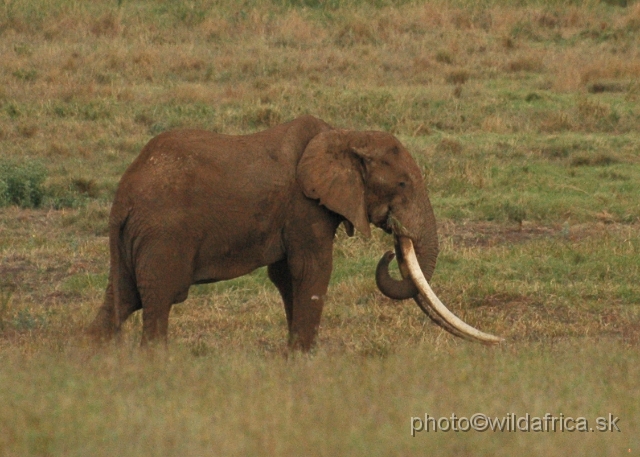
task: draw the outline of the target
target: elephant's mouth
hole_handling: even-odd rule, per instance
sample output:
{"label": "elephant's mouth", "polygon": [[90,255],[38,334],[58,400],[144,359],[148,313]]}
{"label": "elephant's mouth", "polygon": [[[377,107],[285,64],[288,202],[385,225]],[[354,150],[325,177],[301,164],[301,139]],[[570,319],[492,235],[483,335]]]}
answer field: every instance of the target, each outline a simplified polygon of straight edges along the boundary
{"label": "elephant's mouth", "polygon": [[390,220],[392,219],[391,212],[391,208],[387,208],[385,212],[381,216],[375,217],[369,214],[369,220],[377,227],[381,229],[388,234],[393,234],[393,226]]}
{"label": "elephant's mouth", "polygon": [[373,224],[380,228],[388,234],[392,234],[398,237],[400,236],[409,237],[410,235],[407,229],[398,218],[394,216],[392,208],[388,208],[382,217],[380,217],[378,221]]}
{"label": "elephant's mouth", "polygon": [[[390,262],[394,257],[394,253],[390,251],[384,254],[378,264],[376,275],[376,280],[381,291],[391,298],[398,299],[413,298],[425,314],[433,321],[445,330],[456,336],[486,344],[496,344],[502,342],[503,338],[482,332],[467,324],[452,313],[446,307],[433,292],[420,267],[411,239],[405,236],[396,236],[396,248],[398,252],[398,264],[404,280],[400,281],[394,280],[389,274],[388,267]],[[397,295],[386,293],[393,289]]]}
{"label": "elephant's mouth", "polygon": [[388,223],[388,221],[385,217],[385,220],[379,224],[378,223],[378,227],[382,229],[385,233],[390,234],[392,234],[393,233],[392,228]]}

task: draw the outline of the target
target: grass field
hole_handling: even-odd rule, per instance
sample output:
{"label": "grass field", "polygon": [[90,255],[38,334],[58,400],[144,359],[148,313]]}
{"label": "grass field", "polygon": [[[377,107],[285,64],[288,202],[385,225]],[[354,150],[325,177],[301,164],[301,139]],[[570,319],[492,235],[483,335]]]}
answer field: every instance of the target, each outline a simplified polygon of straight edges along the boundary
{"label": "grass field", "polygon": [[[0,10],[0,456],[169,455],[640,455],[640,3],[621,1],[443,1],[233,0],[79,2],[71,0],[4,0]],[[339,233],[335,245],[335,266],[316,351],[312,356],[286,356],[286,323],[279,297],[262,270],[230,282],[192,287],[189,299],[171,311],[169,352],[149,355],[138,350],[142,319],[136,314],[127,322],[121,345],[93,352],[81,335],[102,299],[108,274],[107,218],[119,177],[149,138],[169,128],[196,127],[227,133],[250,133],[294,118],[309,113],[343,128],[386,130],[397,135],[423,167],[439,226],[441,253],[432,283],[440,298],[461,318],[478,328],[508,338],[501,348],[485,348],[457,340],[433,326],[414,304],[389,301],[377,291],[373,276],[377,260],[393,241],[379,230],[368,240]],[[470,417],[477,412],[500,418],[510,415],[585,417],[594,429],[597,417],[618,416],[620,432],[419,432],[411,436],[412,417]]]}

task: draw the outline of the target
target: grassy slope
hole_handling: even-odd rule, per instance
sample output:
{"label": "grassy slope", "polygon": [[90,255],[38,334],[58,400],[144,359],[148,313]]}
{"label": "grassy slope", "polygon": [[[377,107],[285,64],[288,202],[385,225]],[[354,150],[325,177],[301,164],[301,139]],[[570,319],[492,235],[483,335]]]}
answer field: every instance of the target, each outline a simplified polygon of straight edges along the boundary
{"label": "grassy slope", "polygon": [[[640,450],[638,416],[639,267],[640,169],[638,126],[640,6],[619,8],[597,3],[509,2],[380,2],[373,8],[362,2],[314,4],[251,2],[122,2],[121,7],[18,0],[0,4],[0,159],[42,163],[48,170],[43,209],[0,208],[0,455],[201,455],[205,452],[230,455],[320,455],[351,454],[404,455],[438,449],[453,455],[510,455],[524,447],[533,453],[601,455]],[[109,203],[120,175],[150,137],[168,128],[190,126],[230,133],[252,132],[308,112],[342,127],[396,132],[424,169],[440,226],[442,253],[433,283],[439,295],[456,313],[479,328],[506,336],[511,343],[499,351],[472,347],[436,330],[411,304],[396,304],[377,293],[371,277],[378,257],[392,242],[379,232],[370,241],[338,234],[335,268],[316,357],[284,360],[285,322],[279,299],[262,270],[236,281],[192,288],[190,299],[172,311],[170,360],[150,360],[130,350],[139,340],[140,317],[133,316],[124,335],[124,349],[90,356],[74,341],[102,299],[108,266],[105,232]],[[425,433],[409,437],[410,416],[469,416],[476,412],[597,417],[610,412],[621,417],[621,433]]]}

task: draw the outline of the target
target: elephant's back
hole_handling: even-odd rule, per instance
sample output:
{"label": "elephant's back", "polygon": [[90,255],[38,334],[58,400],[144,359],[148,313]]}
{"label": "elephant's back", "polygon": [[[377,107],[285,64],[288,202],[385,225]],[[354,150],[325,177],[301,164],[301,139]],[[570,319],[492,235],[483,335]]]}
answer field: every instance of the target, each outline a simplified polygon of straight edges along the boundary
{"label": "elephant's back", "polygon": [[268,131],[246,136],[223,135],[201,130],[174,130],[162,134],[150,140],[122,177],[116,196],[116,204],[132,207],[144,207],[146,211],[166,211],[171,208],[198,208],[204,211],[225,211],[226,207],[245,208],[264,203],[266,199],[282,199],[295,183],[295,168],[297,157],[292,154],[283,154],[281,146],[282,134],[274,135]]}

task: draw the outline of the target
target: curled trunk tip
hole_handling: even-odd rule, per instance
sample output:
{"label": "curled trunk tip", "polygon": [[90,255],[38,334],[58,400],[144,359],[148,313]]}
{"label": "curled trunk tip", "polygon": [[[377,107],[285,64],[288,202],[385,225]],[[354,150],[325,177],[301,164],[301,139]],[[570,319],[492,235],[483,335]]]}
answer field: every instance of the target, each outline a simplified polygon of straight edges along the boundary
{"label": "curled trunk tip", "polygon": [[392,251],[388,251],[381,257],[376,269],[376,283],[380,291],[389,298],[397,300],[404,300],[416,297],[419,292],[413,281],[409,278],[405,278],[402,280],[397,280],[391,277],[389,270],[389,266],[396,254]]}

